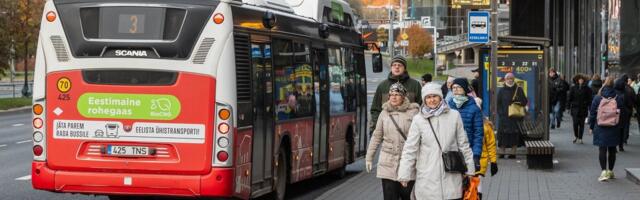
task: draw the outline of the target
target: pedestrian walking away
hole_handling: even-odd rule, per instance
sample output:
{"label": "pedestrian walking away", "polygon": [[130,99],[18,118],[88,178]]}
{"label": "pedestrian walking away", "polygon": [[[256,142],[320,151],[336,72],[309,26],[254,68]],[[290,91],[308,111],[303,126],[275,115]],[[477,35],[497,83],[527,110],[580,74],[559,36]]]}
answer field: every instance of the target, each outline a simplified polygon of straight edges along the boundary
{"label": "pedestrian walking away", "polygon": [[589,85],[588,85],[592,90],[592,95],[594,95],[594,96],[598,94],[600,89],[601,89],[603,83],[601,79],[599,74],[594,74],[589,82]]}
{"label": "pedestrian walking away", "polygon": [[502,153],[501,158],[507,153],[506,148],[510,147],[512,148],[508,158],[516,158],[516,153],[517,147],[522,146],[523,142],[520,131],[518,128],[518,124],[524,119],[520,117],[509,117],[508,107],[515,102],[521,105],[527,105],[528,101],[524,93],[524,90],[515,83],[515,76],[511,73],[507,73],[504,78],[505,80],[504,86],[498,92],[497,107],[499,124],[498,122],[498,145],[501,149]]}
{"label": "pedestrian walking away", "polygon": [[432,82],[432,75],[429,73],[427,73],[423,75],[422,78],[421,82],[421,86],[423,86],[428,83]]}
{"label": "pedestrian walking away", "polygon": [[[469,145],[462,120],[458,111],[450,109],[444,101],[440,85],[432,83],[428,83],[422,89],[422,96],[425,103],[421,106],[420,111],[413,119],[405,145],[402,154],[398,174],[398,179],[404,186],[408,186],[408,182],[415,179],[414,192],[414,198],[418,200],[437,199],[461,199],[463,193],[462,189],[464,176],[474,176],[473,153]],[[446,172],[443,160],[443,152],[450,152],[452,151],[459,151],[462,155],[463,164],[466,168],[466,172]]]}
{"label": "pedestrian walking away", "polygon": [[482,114],[473,97],[466,94],[471,93],[468,82],[466,78],[456,78],[452,85],[453,95],[452,99],[448,101],[449,108],[457,111],[460,113],[468,140],[473,153],[474,163],[476,172],[480,167],[480,159],[482,152],[483,138],[484,134],[483,129],[483,123]]}
{"label": "pedestrian walking away", "polygon": [[629,84],[630,83],[628,75],[623,74],[620,78],[616,79],[614,83],[615,92],[617,93],[617,96],[622,97],[623,110],[621,108],[620,117],[621,128],[620,131],[621,139],[619,145],[619,151],[624,151],[624,140],[628,137],[632,113],[635,106],[635,94]]}
{"label": "pedestrian walking away", "polygon": [[402,84],[407,91],[406,97],[408,98],[410,102],[420,104],[422,103],[421,96],[421,87],[420,83],[416,80],[411,78],[406,70],[406,61],[404,57],[400,56],[397,56],[392,59],[391,64],[391,69],[387,79],[383,81],[378,85],[375,93],[373,99],[370,110],[371,119],[369,122],[369,126],[371,133],[375,128],[376,123],[379,115],[382,110],[382,104],[387,101],[389,97],[388,94],[391,85],[398,82]]}
{"label": "pedestrian walking away", "polygon": [[377,167],[377,177],[381,179],[382,183],[383,195],[385,200],[394,200],[401,199],[406,200],[410,199],[413,181],[409,182],[408,187],[402,187],[397,178],[399,161],[406,138],[414,116],[419,112],[419,105],[415,103],[411,103],[406,96],[407,92],[403,85],[399,83],[395,83],[391,85],[389,92],[389,100],[381,106],[383,109],[378,118],[377,123],[367,150],[366,157],[365,166],[368,173],[372,170],[374,156],[379,146],[382,146],[379,156]]}
{"label": "pedestrian walking away", "polygon": [[563,115],[566,110],[567,106],[568,98],[568,94],[570,87],[570,85],[566,80],[564,75],[559,75],[562,85],[561,89],[558,93],[558,100],[560,104],[559,113],[558,111],[558,116],[556,119],[558,129],[560,127],[563,120]]}
{"label": "pedestrian walking away", "polygon": [[591,88],[587,87],[586,82],[587,77],[580,74],[574,76],[573,81],[574,85],[570,88],[568,99],[570,112],[572,117],[573,125],[574,138],[573,143],[583,144],[582,138],[584,133],[584,128],[585,124],[584,122],[588,115],[588,111],[592,101],[592,92]]}
{"label": "pedestrian walking away", "polygon": [[616,161],[616,146],[619,145],[621,138],[620,130],[622,129],[619,117],[620,117],[620,113],[618,111],[624,108],[622,97],[617,95],[613,86],[614,79],[611,77],[607,77],[600,92],[593,100],[590,107],[589,126],[593,133],[593,144],[599,148],[599,162],[602,172],[598,179],[600,181],[605,181],[614,177],[613,169]]}

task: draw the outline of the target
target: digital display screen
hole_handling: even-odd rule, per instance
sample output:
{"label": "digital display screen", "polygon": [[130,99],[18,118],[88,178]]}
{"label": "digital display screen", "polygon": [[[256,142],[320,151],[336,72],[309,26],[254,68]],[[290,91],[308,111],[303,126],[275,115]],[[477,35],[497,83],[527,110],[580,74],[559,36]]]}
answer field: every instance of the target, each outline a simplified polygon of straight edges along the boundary
{"label": "digital display screen", "polygon": [[134,7],[105,7],[100,9],[100,19],[99,38],[110,39],[135,39],[158,40],[162,40],[163,37],[166,8]]}
{"label": "digital display screen", "polygon": [[144,27],[145,29],[145,15],[140,15],[121,14],[119,17],[118,28],[118,32],[121,34],[144,34],[145,32]]}

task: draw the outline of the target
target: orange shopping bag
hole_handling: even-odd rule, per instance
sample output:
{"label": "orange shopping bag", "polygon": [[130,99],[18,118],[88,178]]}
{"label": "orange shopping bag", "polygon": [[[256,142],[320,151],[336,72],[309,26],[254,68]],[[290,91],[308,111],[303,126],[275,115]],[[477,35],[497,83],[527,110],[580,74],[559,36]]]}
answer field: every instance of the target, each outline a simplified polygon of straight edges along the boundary
{"label": "orange shopping bag", "polygon": [[480,182],[480,178],[478,177],[471,177],[470,176],[469,181],[470,182],[468,188],[465,188],[465,190],[463,198],[465,200],[479,200],[478,195],[478,186]]}

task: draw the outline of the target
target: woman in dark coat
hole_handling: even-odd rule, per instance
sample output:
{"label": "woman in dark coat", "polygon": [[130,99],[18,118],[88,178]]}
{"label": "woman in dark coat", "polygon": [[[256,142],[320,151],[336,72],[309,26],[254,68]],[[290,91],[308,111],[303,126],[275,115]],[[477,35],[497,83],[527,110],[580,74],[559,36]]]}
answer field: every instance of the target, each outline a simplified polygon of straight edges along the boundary
{"label": "woman in dark coat", "polygon": [[593,144],[599,147],[599,160],[602,172],[598,180],[602,182],[614,177],[613,170],[616,159],[616,146],[620,144],[621,138],[620,132],[622,128],[622,125],[619,120],[618,125],[612,126],[601,126],[597,125],[597,118],[598,108],[603,98],[615,98],[619,110],[624,108],[622,97],[616,94],[616,92],[613,86],[614,79],[611,77],[607,77],[603,86],[599,94],[594,98],[590,107],[590,113],[589,118],[590,128],[593,132]]}
{"label": "woman in dark coat", "polygon": [[635,94],[629,84],[629,79],[628,75],[624,74],[622,76],[614,81],[614,88],[618,96],[622,97],[622,101],[624,105],[622,109],[620,115],[620,122],[622,126],[620,132],[622,140],[620,142],[619,147],[619,151],[624,151],[624,143],[625,139],[629,133],[631,119],[632,115],[636,102],[635,98]]}
{"label": "woman in dark coat", "polygon": [[[515,76],[511,73],[505,74],[505,85],[498,91],[497,108],[499,121],[498,134],[498,145],[502,150],[503,153],[508,146],[512,148],[511,154],[507,157],[511,158],[515,158],[515,155],[517,147],[522,145],[521,134],[518,128],[518,124],[522,121],[522,118],[510,117],[508,115],[508,107],[513,103],[517,102],[523,105],[527,105],[528,101],[524,93],[524,90],[515,83]],[[503,159],[504,154],[499,156]]]}
{"label": "woman in dark coat", "polygon": [[573,128],[575,139],[574,137],[573,143],[583,144],[582,138],[584,131],[585,119],[588,115],[588,109],[592,102],[592,92],[591,88],[587,87],[586,82],[587,78],[581,74],[577,74],[573,79],[574,85],[570,89],[568,99],[570,107],[571,114],[573,121]]}

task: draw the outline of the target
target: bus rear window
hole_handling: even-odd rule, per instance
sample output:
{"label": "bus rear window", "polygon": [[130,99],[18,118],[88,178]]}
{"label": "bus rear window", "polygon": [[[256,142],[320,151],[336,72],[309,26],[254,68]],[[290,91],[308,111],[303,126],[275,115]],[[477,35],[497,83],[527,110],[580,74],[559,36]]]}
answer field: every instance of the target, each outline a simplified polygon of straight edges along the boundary
{"label": "bus rear window", "polygon": [[143,40],[174,40],[178,35],[178,33],[183,23],[186,11],[182,9],[153,7],[86,7],[80,9],[80,15],[83,33],[86,38],[95,39],[120,39]]}
{"label": "bus rear window", "polygon": [[84,81],[90,84],[113,85],[130,85],[151,86],[172,85],[176,82],[178,74],[177,72],[156,71],[140,70],[83,70],[83,77]]}

